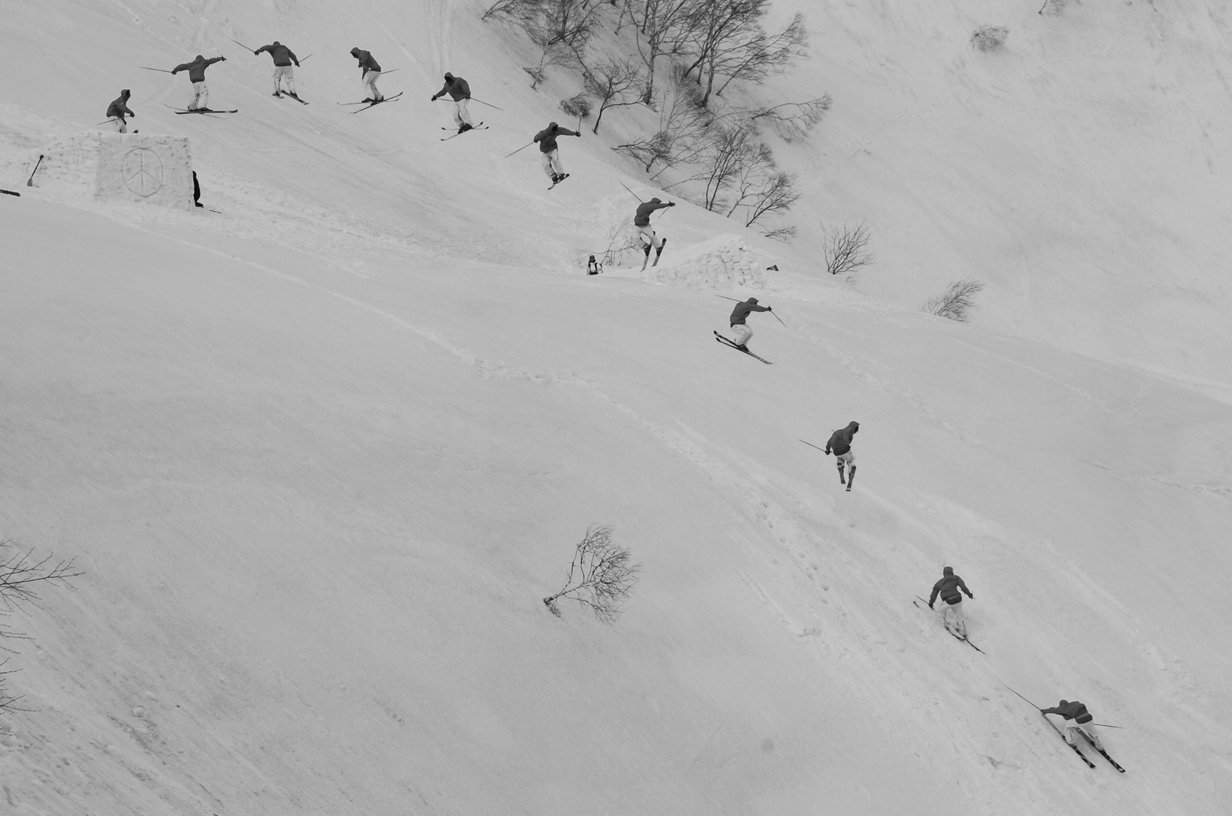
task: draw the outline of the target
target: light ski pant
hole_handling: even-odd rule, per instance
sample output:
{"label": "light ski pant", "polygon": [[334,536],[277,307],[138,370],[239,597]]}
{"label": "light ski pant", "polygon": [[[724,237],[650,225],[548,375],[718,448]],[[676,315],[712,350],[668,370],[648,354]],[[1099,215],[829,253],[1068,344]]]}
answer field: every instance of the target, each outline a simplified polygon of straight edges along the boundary
{"label": "light ski pant", "polygon": [[376,87],[376,82],[379,78],[382,72],[369,70],[363,74],[362,83],[366,90],[368,97],[375,101],[381,101],[383,97]]}
{"label": "light ski pant", "polygon": [[275,66],[273,73],[274,89],[276,93],[280,92],[282,80],[285,78],[285,87],[288,92],[294,94],[295,92],[293,70],[293,66]]}
{"label": "light ski pant", "polygon": [[656,249],[661,249],[663,243],[662,239],[658,238],[653,228],[649,226],[637,226],[638,234],[644,246],[648,244]]}
{"label": "light ski pant", "polygon": [[753,331],[745,324],[736,324],[731,326],[731,330],[735,336],[735,342],[739,345],[746,345],[753,335]]}
{"label": "light ski pant", "polygon": [[124,117],[112,117],[111,120],[116,126],[117,133],[127,133],[126,121]]}
{"label": "light ski pant", "polygon": [[1076,745],[1079,738],[1079,730],[1087,736],[1098,750],[1102,750],[1103,747],[1101,742],[1094,732],[1093,725],[1093,721],[1084,724],[1080,724],[1075,720],[1066,720],[1065,738],[1070,745]]}
{"label": "light ski pant", "polygon": [[966,631],[964,615],[962,609],[962,603],[961,598],[958,602],[951,604],[945,603],[942,612],[942,616],[943,622],[947,629],[958,634],[963,637],[966,637]]}
{"label": "light ski pant", "polygon": [[208,90],[204,81],[192,83],[194,97],[192,101],[188,106],[190,110],[208,107]]}
{"label": "light ski pant", "polygon": [[559,154],[557,148],[549,152],[541,153],[542,161],[545,172],[550,178],[555,178],[555,176],[564,174],[564,170],[559,158]]}
{"label": "light ski pant", "polygon": [[470,120],[468,109],[469,97],[455,101],[455,108],[454,115],[455,123],[460,127],[464,124],[470,125],[473,124]]}

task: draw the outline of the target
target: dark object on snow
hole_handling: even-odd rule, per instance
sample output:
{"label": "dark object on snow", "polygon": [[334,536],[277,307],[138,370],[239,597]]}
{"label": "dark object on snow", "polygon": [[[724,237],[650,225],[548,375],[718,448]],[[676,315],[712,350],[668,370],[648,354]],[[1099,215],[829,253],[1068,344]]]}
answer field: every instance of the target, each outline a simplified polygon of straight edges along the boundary
{"label": "dark object on snow", "polygon": [[587,267],[587,275],[599,275],[602,271],[602,265],[597,261],[595,256],[593,254],[589,256]]}
{"label": "dark object on snow", "polygon": [[193,198],[195,206],[199,208],[203,207],[199,200],[200,199],[201,191],[197,175],[195,171],[192,171],[193,183]]}
{"label": "dark object on snow", "polygon": [[35,167],[32,172],[27,182],[27,187],[33,187],[33,179],[35,174],[39,168],[44,157],[41,153]]}

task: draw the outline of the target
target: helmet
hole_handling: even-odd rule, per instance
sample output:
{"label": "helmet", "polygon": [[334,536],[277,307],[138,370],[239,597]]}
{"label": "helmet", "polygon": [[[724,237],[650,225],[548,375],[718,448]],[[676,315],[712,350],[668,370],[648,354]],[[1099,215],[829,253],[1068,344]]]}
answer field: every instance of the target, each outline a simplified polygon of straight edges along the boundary
{"label": "helmet", "polygon": [[361,50],[357,47],[353,47],[350,51],[351,56],[352,55],[357,55],[357,53]]}
{"label": "helmet", "polygon": [[651,199],[650,199],[649,203],[656,204],[661,203],[661,199],[657,198],[659,197],[655,197]]}
{"label": "helmet", "polygon": [[558,128],[558,124],[554,121],[549,123],[548,128],[549,129],[554,130]]}
{"label": "helmet", "polygon": [[276,40],[271,44],[274,46],[279,46],[282,44],[278,41]]}
{"label": "helmet", "polygon": [[123,89],[121,92],[121,96],[126,97],[130,96],[132,92],[128,89]]}
{"label": "helmet", "polygon": [[1059,704],[1061,706],[1065,706],[1069,704],[1069,701],[1062,699]]}
{"label": "helmet", "polygon": [[943,575],[948,576],[953,575],[953,568],[950,566],[945,566],[943,569]]}
{"label": "helmet", "polygon": [[197,56],[196,54],[195,60],[196,60],[200,61],[205,59],[202,54],[198,54]]}
{"label": "helmet", "polygon": [[448,81],[449,80],[453,80],[454,78],[452,74],[453,73],[447,72],[444,75],[444,79]]}
{"label": "helmet", "polygon": [[759,302],[757,298],[755,297],[749,297],[746,302],[749,304],[753,305],[757,305]]}

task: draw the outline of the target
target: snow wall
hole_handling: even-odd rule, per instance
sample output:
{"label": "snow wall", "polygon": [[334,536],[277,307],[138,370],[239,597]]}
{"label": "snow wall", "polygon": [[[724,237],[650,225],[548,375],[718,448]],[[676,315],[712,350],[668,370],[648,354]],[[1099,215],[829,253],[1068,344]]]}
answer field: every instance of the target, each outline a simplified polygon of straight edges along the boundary
{"label": "snow wall", "polygon": [[34,185],[60,197],[65,195],[110,200],[136,201],[191,210],[194,206],[190,150],[188,138],[163,135],[113,134],[90,131],[63,137],[45,148],[42,161],[34,179]]}
{"label": "snow wall", "polygon": [[692,288],[719,289],[726,290],[736,287],[762,288],[764,281],[764,271],[768,263],[747,247],[739,236],[725,235],[691,246],[683,247],[674,255],[675,248],[669,240],[659,265],[647,270],[650,279],[660,283],[686,286]]}

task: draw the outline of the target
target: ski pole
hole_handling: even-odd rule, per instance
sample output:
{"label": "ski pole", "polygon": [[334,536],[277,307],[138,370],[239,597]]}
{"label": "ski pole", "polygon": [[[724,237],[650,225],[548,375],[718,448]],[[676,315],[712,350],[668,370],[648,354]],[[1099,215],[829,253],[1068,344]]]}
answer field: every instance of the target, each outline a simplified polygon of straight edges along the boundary
{"label": "ski pole", "polygon": [[644,203],[635,193],[622,182],[619,182],[621,185],[623,187],[641,203]]}
{"label": "ski pole", "polygon": [[311,53],[306,56],[300,59],[299,61],[302,65],[302,62],[307,61],[313,54]]}
{"label": "ski pole", "polygon": [[253,49],[233,39],[230,40],[251,53]]}
{"label": "ski pole", "polygon": [[154,68],[145,66],[140,66],[138,67],[147,70],[162,72],[171,74],[173,72],[169,70],[163,69]]}
{"label": "ski pole", "polygon": [[536,142],[532,141],[532,142],[525,145],[519,148],[511,153],[506,155],[504,158],[508,158],[526,148],[534,144]]}
{"label": "ski pole", "polygon": [[1116,725],[1111,724],[1097,723],[1092,723],[1095,725],[1100,727],[1109,728],[1117,728],[1119,729],[1124,727]]}
{"label": "ski pole", "polygon": [[1004,686],[1021,699],[1036,708],[1037,710],[1042,712],[1041,708],[1007,685]]}
{"label": "ski pole", "polygon": [[770,313],[785,327],[785,322],[771,309],[769,309]]}
{"label": "ski pole", "polygon": [[471,100],[495,109],[499,111],[503,111],[503,109],[479,99],[472,97],[470,97]]}
{"label": "ski pole", "polygon": [[16,197],[21,197],[21,193],[1,188],[0,188],[0,194],[3,194]]}
{"label": "ski pole", "polygon": [[826,452],[822,448],[818,446],[801,439],[797,441],[799,441],[807,445],[823,452]]}
{"label": "ski pole", "polygon": [[44,157],[44,155],[40,154],[37,162],[35,167],[32,172],[27,182],[27,187],[33,187],[33,179],[35,174],[39,168]]}
{"label": "ski pole", "polygon": [[743,302],[738,299],[720,295],[715,294],[717,295],[715,296],[735,302]]}

